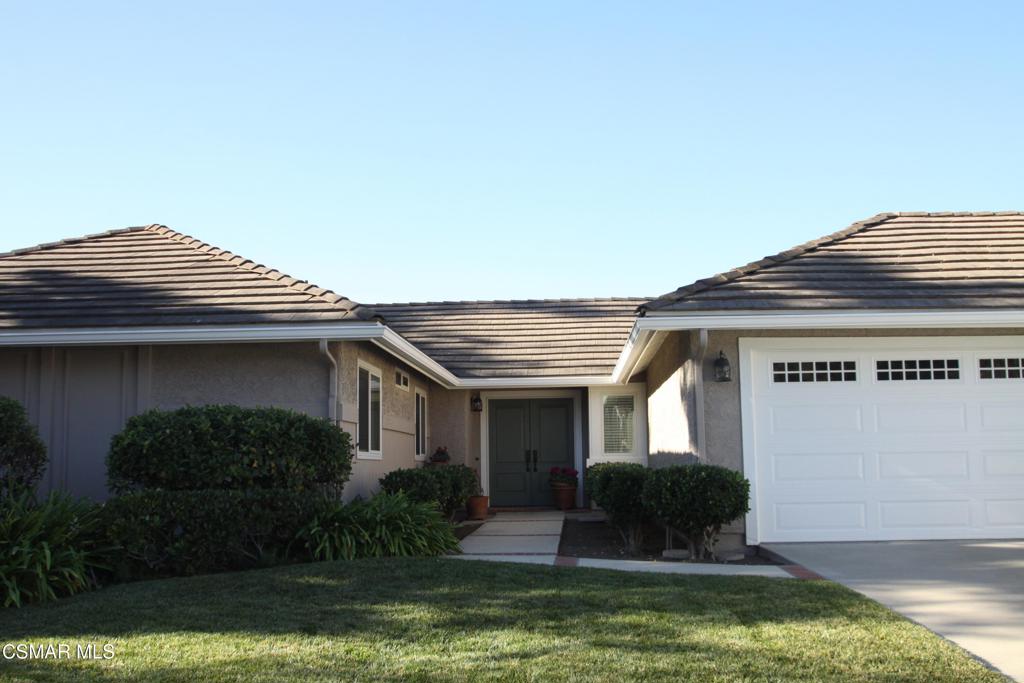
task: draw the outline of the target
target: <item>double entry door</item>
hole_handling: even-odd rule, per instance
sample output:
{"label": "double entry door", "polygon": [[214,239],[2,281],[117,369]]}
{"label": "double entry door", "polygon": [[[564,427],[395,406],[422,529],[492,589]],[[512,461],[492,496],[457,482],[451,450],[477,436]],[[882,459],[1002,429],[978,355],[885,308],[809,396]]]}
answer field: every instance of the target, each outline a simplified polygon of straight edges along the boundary
{"label": "double entry door", "polygon": [[489,406],[490,501],[492,506],[553,506],[549,483],[549,472],[552,467],[574,467],[573,401],[569,398],[551,398],[547,399],[525,399],[491,400]]}

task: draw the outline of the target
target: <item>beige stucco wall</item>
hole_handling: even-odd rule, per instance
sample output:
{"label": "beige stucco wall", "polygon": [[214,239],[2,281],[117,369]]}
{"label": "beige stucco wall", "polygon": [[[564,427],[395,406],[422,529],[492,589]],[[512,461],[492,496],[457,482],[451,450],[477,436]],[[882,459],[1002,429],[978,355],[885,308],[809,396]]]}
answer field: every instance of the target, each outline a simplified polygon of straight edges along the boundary
{"label": "beige stucco wall", "polygon": [[689,338],[685,333],[674,332],[668,333],[646,370],[649,462],[652,468],[691,461],[694,441],[695,421],[693,413],[693,362],[689,357]]}
{"label": "beige stucco wall", "polygon": [[[382,458],[378,460],[354,457],[352,475],[344,493],[346,499],[369,496],[379,489],[379,479],[394,469],[414,467],[420,465],[415,456],[415,390],[420,388],[427,396],[428,427],[427,432],[427,456],[434,450],[436,441],[431,424],[436,414],[442,410],[437,396],[445,391],[419,373],[367,342],[343,342],[333,346],[339,362],[339,398],[341,427],[354,436],[358,419],[357,384],[359,360],[380,370],[382,379]],[[395,384],[396,367],[410,375],[410,391],[404,391]]]}

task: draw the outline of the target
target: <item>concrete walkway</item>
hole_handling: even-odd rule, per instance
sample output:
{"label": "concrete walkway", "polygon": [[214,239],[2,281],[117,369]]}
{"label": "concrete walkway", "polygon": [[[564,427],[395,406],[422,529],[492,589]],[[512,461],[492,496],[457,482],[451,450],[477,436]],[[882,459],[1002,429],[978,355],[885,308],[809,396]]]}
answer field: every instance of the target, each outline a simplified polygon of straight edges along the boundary
{"label": "concrete walkway", "polygon": [[780,567],[768,565],[738,565],[581,558],[559,556],[558,552],[565,514],[559,511],[530,511],[526,512],[503,512],[497,514],[460,542],[462,554],[448,557],[461,559],[538,564],[552,566],[577,566],[637,572],[740,576],[756,576],[778,578],[794,578]]}
{"label": "concrete walkway", "polygon": [[1024,682],[1024,541],[975,541],[918,541],[839,543],[765,544],[766,548],[877,601],[953,641],[1014,679]]}

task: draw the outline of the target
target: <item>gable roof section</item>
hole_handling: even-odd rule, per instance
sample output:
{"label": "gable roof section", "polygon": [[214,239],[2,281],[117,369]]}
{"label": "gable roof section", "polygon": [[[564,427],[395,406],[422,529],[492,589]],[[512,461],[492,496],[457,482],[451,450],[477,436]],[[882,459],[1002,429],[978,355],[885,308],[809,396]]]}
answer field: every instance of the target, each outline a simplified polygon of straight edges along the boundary
{"label": "gable roof section", "polygon": [[646,300],[638,297],[615,299],[580,299],[374,304],[370,307],[383,316],[389,326],[460,378],[529,377],[590,377],[609,376],[635,322],[635,309]]}
{"label": "gable roof section", "polygon": [[947,309],[1024,307],[1024,214],[1019,212],[884,213],[854,224],[839,232],[736,269],[694,283],[642,305],[641,310],[651,312],[858,309]]}
{"label": "gable roof section", "polygon": [[373,319],[375,313],[339,295],[159,225],[123,229],[0,254],[0,329],[201,325],[362,321]]}

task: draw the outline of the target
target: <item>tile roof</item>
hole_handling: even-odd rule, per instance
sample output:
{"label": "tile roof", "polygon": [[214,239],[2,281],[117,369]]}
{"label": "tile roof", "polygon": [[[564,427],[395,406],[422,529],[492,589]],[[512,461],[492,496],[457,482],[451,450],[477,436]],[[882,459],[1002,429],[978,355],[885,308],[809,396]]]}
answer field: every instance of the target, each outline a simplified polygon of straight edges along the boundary
{"label": "tile roof", "polygon": [[646,298],[617,298],[613,299],[578,299],[374,304],[370,307],[382,316],[388,325],[457,376],[463,378],[610,375],[635,320],[636,309]]}
{"label": "tile roof", "polygon": [[839,232],[736,269],[688,285],[645,304],[641,310],[662,311],[873,309],[1024,308],[1024,212],[960,212],[956,213],[884,213],[854,224]]}
{"label": "tile roof", "polygon": [[0,254],[0,328],[38,328],[322,322],[353,321],[373,318],[373,312],[341,296],[158,225],[122,229]]}

